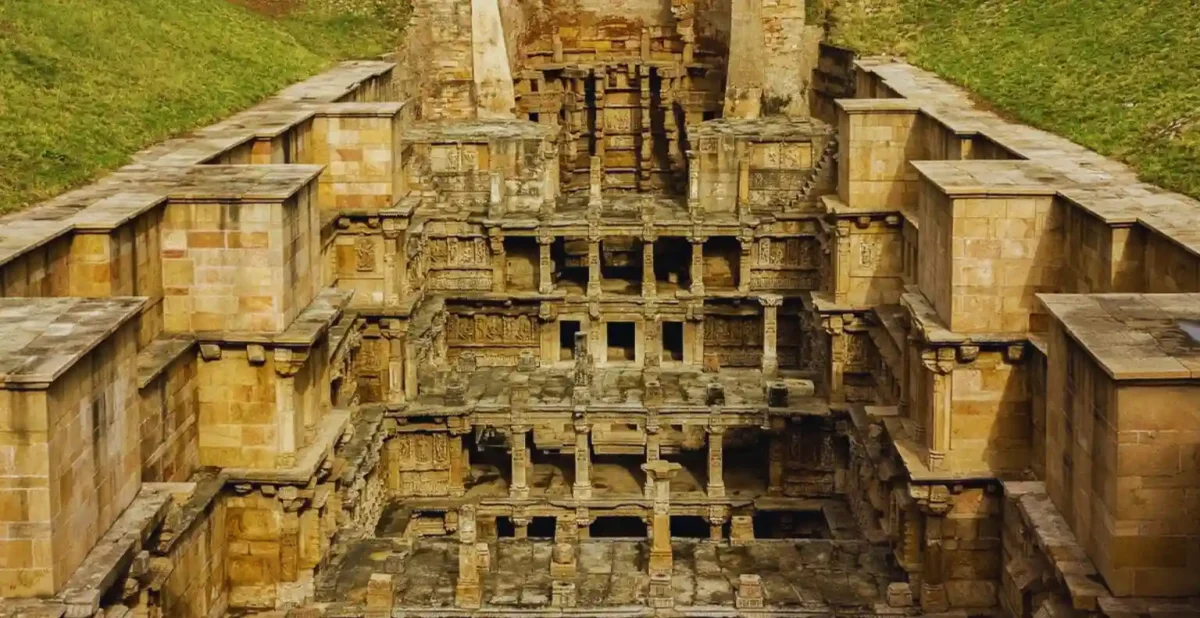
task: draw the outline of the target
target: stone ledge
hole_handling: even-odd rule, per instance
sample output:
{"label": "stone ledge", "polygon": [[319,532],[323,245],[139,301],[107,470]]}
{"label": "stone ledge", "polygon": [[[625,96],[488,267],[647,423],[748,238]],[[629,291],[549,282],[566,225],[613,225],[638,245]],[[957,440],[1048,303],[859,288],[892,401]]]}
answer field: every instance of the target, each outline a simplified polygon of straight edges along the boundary
{"label": "stone ledge", "polygon": [[137,359],[138,388],[143,389],[162,373],[176,360],[194,348],[196,343],[195,337],[185,334],[180,335],[162,335],[151,342],[139,352]]}
{"label": "stone ledge", "polygon": [[113,525],[97,543],[57,596],[67,607],[70,616],[92,616],[100,607],[101,600],[107,591],[133,563],[136,555],[167,516],[172,497],[169,491],[153,484],[146,484]]}
{"label": "stone ledge", "polygon": [[203,343],[232,344],[264,344],[278,347],[311,348],[317,341],[338,319],[354,294],[353,290],[340,290],[336,288],[326,288],[321,290],[305,309],[300,312],[287,329],[277,334],[232,331],[228,332],[195,332],[196,341]]}
{"label": "stone ledge", "polygon": [[1038,298],[1072,338],[1115,380],[1140,380],[1144,379],[1183,380],[1200,379],[1200,360],[1195,359],[1195,350],[1200,347],[1200,343],[1183,331],[1180,325],[1185,322],[1200,324],[1200,294],[1096,294],[1092,295],[1038,294]]}
{"label": "stone ledge", "polygon": [[0,298],[0,388],[21,389],[35,389],[46,388],[78,361],[129,321],[139,315],[146,302],[144,297],[116,297],[101,299],[63,298]]}
{"label": "stone ledge", "polygon": [[316,474],[320,465],[332,455],[334,447],[343,434],[351,416],[349,412],[344,410],[332,410],[319,423],[314,440],[300,449],[296,456],[297,465],[288,468],[270,469],[236,468],[224,468],[219,475],[225,483],[267,483],[291,485],[307,485]]}

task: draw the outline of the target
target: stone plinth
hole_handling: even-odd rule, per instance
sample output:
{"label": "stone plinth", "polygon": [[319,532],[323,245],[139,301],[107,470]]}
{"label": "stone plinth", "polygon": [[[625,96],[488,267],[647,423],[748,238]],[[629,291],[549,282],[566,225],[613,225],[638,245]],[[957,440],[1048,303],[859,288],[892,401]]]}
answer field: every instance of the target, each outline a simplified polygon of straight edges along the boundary
{"label": "stone plinth", "polygon": [[740,515],[731,517],[730,538],[731,545],[737,546],[746,544],[754,540],[753,517],[744,515]]}
{"label": "stone plinth", "polygon": [[735,604],[738,609],[762,609],[764,604],[764,593],[760,575],[754,574],[742,574],[739,578],[735,599]]}
{"label": "stone plinth", "polygon": [[[84,299],[20,299],[0,299],[0,427],[4,472],[10,481],[0,492],[6,520],[14,531],[0,540],[0,554],[6,558],[0,568],[0,597],[50,596],[58,591],[138,492],[141,481],[137,387],[137,317],[146,301],[140,298]],[[70,479],[90,479],[86,482],[65,482]]]}

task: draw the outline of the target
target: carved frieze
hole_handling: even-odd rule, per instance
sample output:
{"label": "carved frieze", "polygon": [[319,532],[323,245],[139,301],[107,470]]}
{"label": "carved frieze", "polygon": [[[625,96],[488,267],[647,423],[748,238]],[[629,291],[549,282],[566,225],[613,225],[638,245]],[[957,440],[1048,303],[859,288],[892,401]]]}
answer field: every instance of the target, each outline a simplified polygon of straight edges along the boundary
{"label": "carved frieze", "polygon": [[447,324],[447,339],[450,345],[474,344],[495,345],[530,345],[537,344],[539,340],[538,330],[539,324],[533,316],[521,315],[478,314],[474,315],[455,315],[451,314]]}

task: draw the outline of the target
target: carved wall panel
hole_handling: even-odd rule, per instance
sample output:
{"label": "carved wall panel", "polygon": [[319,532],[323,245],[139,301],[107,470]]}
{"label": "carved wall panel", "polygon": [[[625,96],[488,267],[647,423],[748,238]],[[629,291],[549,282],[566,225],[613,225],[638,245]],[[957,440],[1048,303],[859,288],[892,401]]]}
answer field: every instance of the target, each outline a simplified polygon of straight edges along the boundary
{"label": "carved wall panel", "polygon": [[818,419],[790,425],[786,435],[786,449],[784,463],[784,494],[790,496],[817,496],[832,495],[835,491],[835,474],[839,465],[839,457],[835,443],[835,434],[832,427]]}
{"label": "carved wall panel", "polygon": [[812,237],[783,238],[764,237],[756,240],[756,260],[751,273],[750,287],[755,290],[796,291],[812,291],[820,288],[821,251],[818,238]]}
{"label": "carved wall panel", "polygon": [[763,326],[760,316],[729,316],[709,315],[704,320],[704,350],[718,353],[722,366],[735,367],[756,367],[761,365],[763,346]]}
{"label": "carved wall panel", "polygon": [[430,238],[426,249],[429,254],[431,268],[460,267],[478,267],[491,268],[492,262],[492,256],[488,246],[487,238],[482,237],[449,237],[445,238]]}
{"label": "carved wall panel", "polygon": [[451,444],[448,434],[414,434],[399,434],[389,440],[387,445],[388,473],[392,478],[388,478],[388,485],[398,496],[446,496],[449,492],[451,457]]}
{"label": "carved wall panel", "polygon": [[460,357],[469,352],[475,356],[478,367],[511,367],[516,366],[522,352],[528,350],[536,356],[540,353],[540,323],[535,316],[527,315],[480,314],[470,315],[460,315],[450,314],[447,324],[448,359],[452,366],[456,366]]}

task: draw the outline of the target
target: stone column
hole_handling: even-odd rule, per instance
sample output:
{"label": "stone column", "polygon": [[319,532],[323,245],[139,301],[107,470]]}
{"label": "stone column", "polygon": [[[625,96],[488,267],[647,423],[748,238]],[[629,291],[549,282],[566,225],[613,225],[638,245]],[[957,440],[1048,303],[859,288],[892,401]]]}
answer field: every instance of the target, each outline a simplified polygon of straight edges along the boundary
{"label": "stone column", "polygon": [[845,319],[839,315],[823,315],[822,320],[822,327],[828,337],[830,347],[828,357],[827,380],[830,402],[835,403],[845,403],[844,376],[845,365],[848,359],[848,353],[845,329]]}
{"label": "stone column", "polygon": [[922,349],[921,357],[922,363],[933,375],[933,388],[932,399],[928,403],[930,417],[925,424],[927,455],[926,465],[933,471],[941,470],[943,460],[950,447],[950,418],[952,410],[952,376],[956,363],[956,354],[954,348]]}
{"label": "stone column", "polygon": [[393,218],[386,218],[382,220],[383,228],[383,301],[385,305],[394,306],[399,304],[402,287],[401,275],[406,269],[406,265],[402,263],[403,257],[403,248],[400,241],[402,230],[398,228],[397,220]]}
{"label": "stone column", "polygon": [[657,233],[651,228],[647,228],[643,234],[643,264],[642,293],[645,298],[653,298],[657,296],[655,270],[654,244],[657,238]]}
{"label": "stone column", "polygon": [[302,412],[296,409],[296,392],[294,378],[307,360],[307,354],[284,348],[276,348],[274,352],[274,358],[276,402],[275,407],[277,442],[276,466],[282,468],[295,467],[297,451],[302,447]]}
{"label": "stone column", "polygon": [[551,249],[554,237],[547,229],[543,228],[539,233],[538,237],[539,251],[539,293],[544,295],[553,293],[553,263]]}
{"label": "stone column", "polygon": [[738,291],[742,294],[749,294],[751,287],[751,283],[753,260],[753,252],[754,240],[751,234],[746,234],[739,238],[741,252],[740,254],[738,280]]}
{"label": "stone column", "polygon": [[482,593],[480,577],[478,549],[476,544],[475,513],[475,505],[465,505],[460,508],[459,515],[459,570],[456,588],[455,605],[460,608],[474,609],[481,607]]}
{"label": "stone column", "polygon": [[518,540],[526,540],[528,537],[528,527],[531,521],[522,509],[516,508],[513,513],[512,520],[514,527],[514,538]]}
{"label": "stone column", "polygon": [[590,158],[589,177],[589,184],[588,205],[589,215],[593,214],[593,211],[598,211],[602,206],[602,192],[604,171],[603,160],[601,156],[593,156]]}
{"label": "stone column", "polygon": [[388,343],[388,354],[386,402],[392,404],[404,403],[410,396],[415,397],[416,393],[415,374],[416,368],[414,363],[408,362],[410,350],[406,344],[407,325],[399,320],[391,319],[381,320],[381,333]]}
{"label": "stone column", "polygon": [[573,489],[573,496],[577,499],[589,499],[592,495],[592,490],[590,478],[591,466],[590,446],[589,439],[590,427],[584,419],[577,418],[574,425],[576,441],[575,446],[575,479]]}
{"label": "stone column", "polygon": [[948,491],[942,486],[933,486],[919,489],[927,490],[928,495],[919,500],[919,507],[925,518],[925,543],[920,598],[921,607],[927,613],[939,613],[949,609],[945,588],[944,547],[944,520],[952,505],[949,501]]}
{"label": "stone column", "polygon": [[601,293],[601,257],[600,253],[601,249],[601,239],[598,233],[589,235],[588,254],[588,260],[589,272],[586,292],[588,297],[593,298],[599,297]]}
{"label": "stone column", "polygon": [[[652,424],[647,423],[646,428],[646,465],[652,465],[661,460],[661,439],[660,428],[656,422]],[[644,488],[644,494],[646,499],[653,499],[655,495],[655,486],[653,476],[646,473]]]}
{"label": "stone column", "polygon": [[527,478],[529,463],[529,452],[527,446],[527,432],[531,429],[527,426],[511,426],[510,431],[511,474],[510,499],[525,499],[529,497],[529,490]]}
{"label": "stone column", "polygon": [[448,438],[449,461],[450,465],[448,489],[449,495],[453,497],[462,497],[465,493],[465,482],[466,473],[470,468],[468,451],[463,446],[462,436],[452,433]]}
{"label": "stone column", "polygon": [[707,493],[709,498],[725,498],[725,487],[723,473],[723,437],[726,427],[710,425],[707,429],[708,433],[707,486]]}
{"label": "stone column", "polygon": [[606,148],[605,125],[605,111],[606,103],[605,99],[607,86],[607,70],[602,67],[595,70],[595,88],[594,92],[595,100],[595,156],[600,157],[602,167]]}
{"label": "stone column", "polygon": [[696,296],[703,296],[705,292],[704,287],[704,273],[703,248],[705,237],[701,236],[693,236],[689,238],[691,245],[691,257],[690,270],[691,284],[690,293]]}
{"label": "stone column", "polygon": [[723,529],[724,525],[728,519],[727,507],[714,505],[709,507],[710,538],[708,539],[713,543],[720,543],[723,539]]}
{"label": "stone column", "polygon": [[489,229],[488,237],[490,250],[492,261],[492,271],[493,281],[492,288],[493,292],[504,292],[506,289],[506,277],[507,273],[506,254],[500,229],[498,228]]}
{"label": "stone column", "polygon": [[642,468],[652,480],[654,484],[653,509],[649,571],[651,578],[665,576],[669,578],[673,570],[673,557],[670,539],[670,481],[681,468],[681,464],[660,460],[652,463],[643,464]]}
{"label": "stone column", "polygon": [[690,150],[686,152],[686,159],[688,184],[687,191],[687,202],[690,218],[694,221],[699,220],[703,215],[703,208],[701,203],[700,174],[698,158],[694,152]]}
{"label": "stone column", "polygon": [[748,152],[743,151],[738,158],[737,194],[736,195],[736,213],[739,220],[744,220],[749,213],[750,205],[750,158]]}
{"label": "stone column", "polygon": [[777,418],[771,420],[770,430],[767,434],[769,442],[768,451],[768,495],[782,495],[783,491],[784,461],[786,442],[788,438],[785,419]]}
{"label": "stone column", "polygon": [[782,303],[782,297],[778,295],[761,295],[759,299],[763,307],[763,346],[762,369],[765,378],[774,378],[778,373],[777,339],[778,335],[778,310]]}

